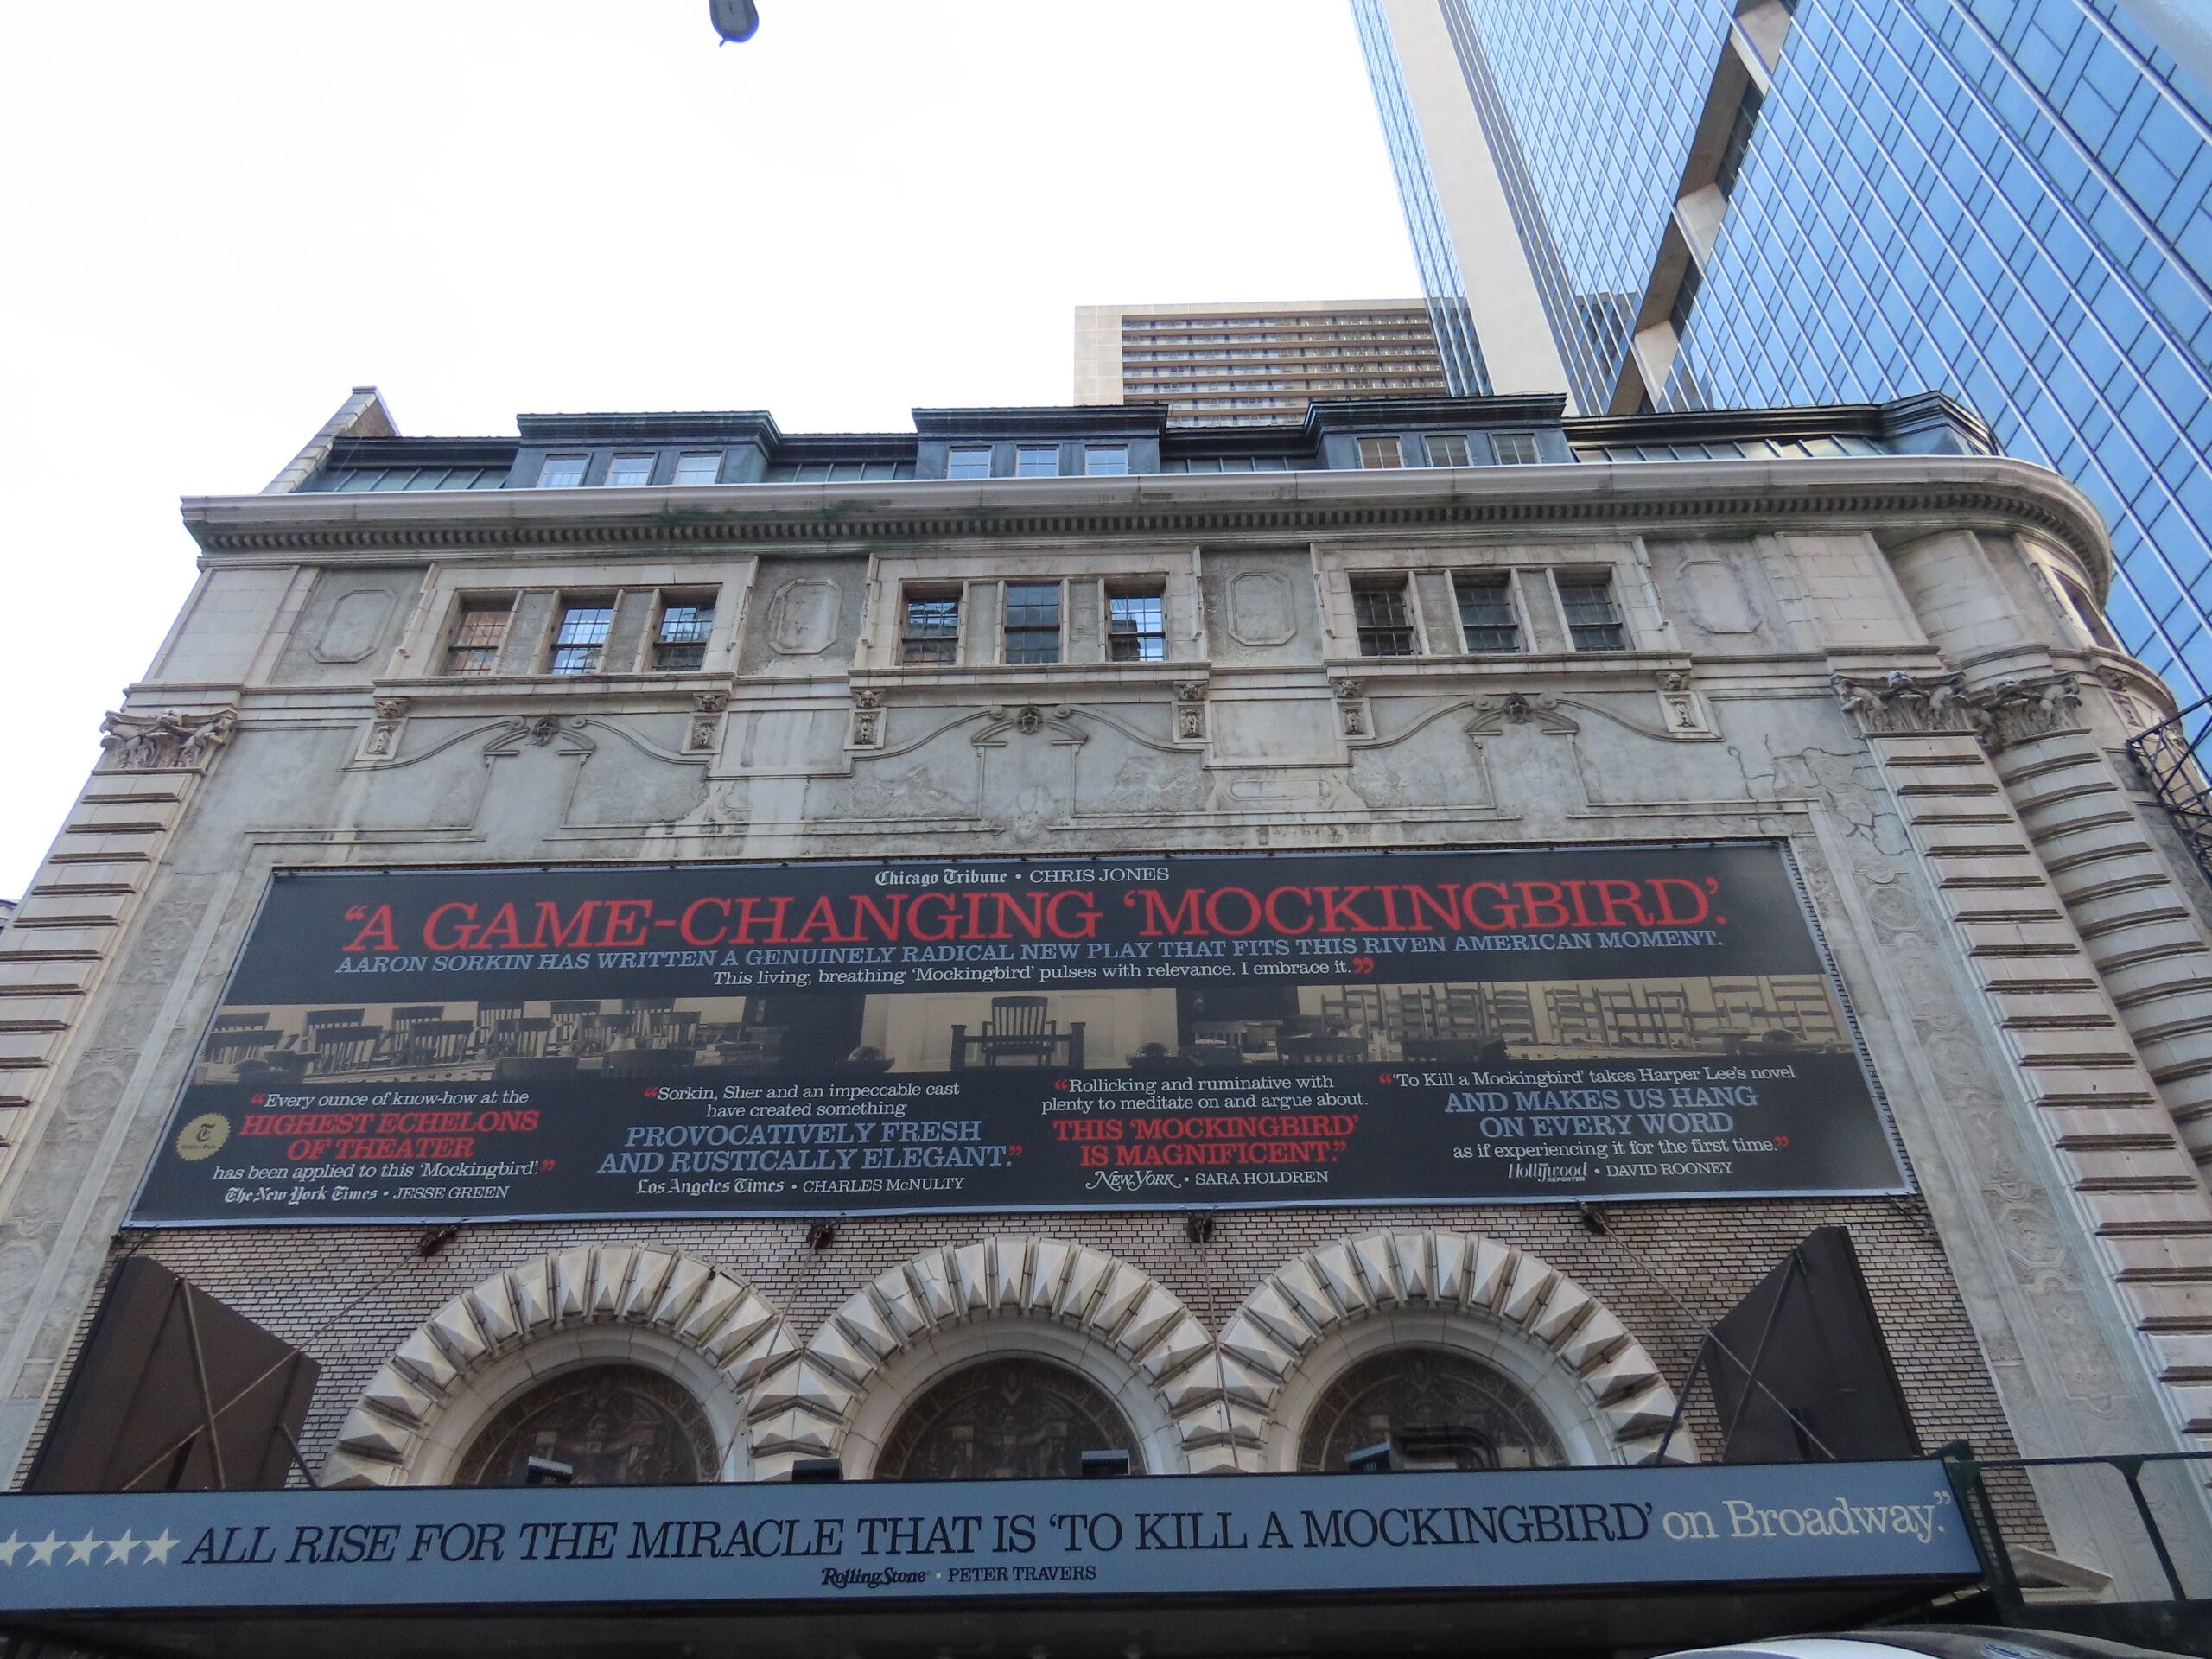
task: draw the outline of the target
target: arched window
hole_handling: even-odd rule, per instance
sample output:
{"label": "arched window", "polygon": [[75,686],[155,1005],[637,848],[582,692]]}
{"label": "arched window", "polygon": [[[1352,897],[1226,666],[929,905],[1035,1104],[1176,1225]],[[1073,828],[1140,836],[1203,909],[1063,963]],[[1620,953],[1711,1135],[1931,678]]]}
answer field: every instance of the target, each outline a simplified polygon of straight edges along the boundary
{"label": "arched window", "polygon": [[1129,1450],[1136,1471],[1135,1440],[1121,1412],[1098,1388],[1071,1370],[1028,1357],[994,1359],[959,1370],[933,1385],[906,1410],[887,1438],[875,1474],[884,1479],[1073,1478],[1080,1474],[1080,1455],[1087,1451]]}
{"label": "arched window", "polygon": [[685,1389],[666,1376],[636,1365],[597,1365],[564,1373],[528,1391],[499,1411],[480,1432],[461,1464],[454,1483],[467,1487],[523,1485],[528,1458],[538,1457],[569,1465],[576,1485],[627,1485],[696,1483],[711,1478],[719,1463],[714,1434],[699,1404]]}
{"label": "arched window", "polygon": [[1308,1471],[1343,1471],[1352,1452],[1387,1441],[1411,1465],[1472,1470],[1554,1467],[1568,1462],[1560,1441],[1529,1394],[1499,1371],[1470,1357],[1438,1349],[1402,1348],[1378,1354],[1351,1368],[1324,1392],[1307,1419],[1300,1445],[1300,1468]]}

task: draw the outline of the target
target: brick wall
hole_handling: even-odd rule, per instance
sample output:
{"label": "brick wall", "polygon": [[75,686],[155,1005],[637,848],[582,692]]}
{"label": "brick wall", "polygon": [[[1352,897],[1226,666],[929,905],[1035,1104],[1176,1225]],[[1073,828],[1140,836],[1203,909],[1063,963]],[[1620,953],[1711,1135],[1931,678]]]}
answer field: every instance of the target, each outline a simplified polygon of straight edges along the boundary
{"label": "brick wall", "polygon": [[[1573,1278],[1622,1319],[1678,1388],[1690,1370],[1701,1327],[1722,1316],[1811,1228],[1834,1223],[1849,1227],[1923,1445],[1967,1439],[1985,1456],[2010,1456],[2014,1446],[1936,1238],[1916,1199],[1619,1203],[1603,1207],[1604,1235],[1592,1235],[1570,1205],[1291,1209],[1221,1213],[1211,1244],[1188,1243],[1180,1211],[847,1217],[827,1251],[810,1251],[803,1219],[628,1220],[474,1225],[431,1259],[416,1254],[428,1230],[418,1226],[201,1229],[136,1233],[117,1247],[150,1255],[315,1358],[323,1370],[302,1440],[311,1462],[321,1459],[368,1379],[413,1330],[447,1300],[495,1273],[552,1249],[594,1242],[658,1243],[744,1276],[790,1318],[801,1341],[852,1294],[882,1272],[932,1247],[1009,1233],[1045,1233],[1107,1250],[1156,1276],[1214,1333],[1266,1273],[1329,1240],[1386,1228],[1471,1230],[1529,1249]],[[1700,1385],[1687,1419],[1709,1454],[1720,1441],[1708,1393]],[[2042,1533],[2024,1489],[2012,1495],[2005,1520],[2031,1541]]]}

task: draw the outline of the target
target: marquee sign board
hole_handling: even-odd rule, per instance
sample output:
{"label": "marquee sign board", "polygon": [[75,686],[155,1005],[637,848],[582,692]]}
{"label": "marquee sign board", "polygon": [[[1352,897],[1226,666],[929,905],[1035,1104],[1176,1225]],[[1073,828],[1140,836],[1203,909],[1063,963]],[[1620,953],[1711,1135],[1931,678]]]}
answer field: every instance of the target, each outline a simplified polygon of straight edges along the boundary
{"label": "marquee sign board", "polygon": [[1093,860],[632,866],[584,869],[312,873],[275,880],[138,1201],[136,1224],[1546,1200],[1901,1192],[1905,1187],[1853,1033],[1778,845],[1649,845],[1567,851],[1362,852]]}
{"label": "marquee sign board", "polygon": [[1556,1586],[1960,1582],[1979,1576],[1976,1558],[1940,1463],[1916,1462],[1407,1474],[1157,1478],[1099,1481],[914,1483],[145,1494],[0,1497],[0,1612],[564,1605],[836,1603],[1104,1595],[1262,1595]]}

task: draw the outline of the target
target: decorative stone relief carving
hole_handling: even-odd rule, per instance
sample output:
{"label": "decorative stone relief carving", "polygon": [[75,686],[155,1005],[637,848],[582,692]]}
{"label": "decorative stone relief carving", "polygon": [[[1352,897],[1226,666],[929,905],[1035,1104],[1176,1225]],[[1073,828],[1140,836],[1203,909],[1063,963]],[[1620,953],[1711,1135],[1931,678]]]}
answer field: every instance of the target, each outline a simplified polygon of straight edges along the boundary
{"label": "decorative stone relief carving", "polygon": [[2075,727],[2082,701],[2078,682],[2071,673],[2061,672],[2031,680],[2003,680],[1969,695],[1979,717],[1978,728],[1985,744],[1993,753],[1999,753],[2011,745]]}
{"label": "decorative stone relief carving", "polygon": [[877,748],[882,746],[885,715],[885,698],[881,690],[858,687],[852,693],[852,709],[848,747],[856,748]]}
{"label": "decorative stone relief carving", "polygon": [[718,747],[722,718],[729,701],[729,692],[720,690],[705,690],[693,693],[694,711],[688,723],[685,747],[688,752],[711,752]]}
{"label": "decorative stone relief carving", "polygon": [[385,697],[374,699],[373,719],[362,750],[364,756],[384,758],[395,753],[399,745],[401,732],[410,707],[410,699],[404,697]]}
{"label": "decorative stone relief carving", "polygon": [[1035,736],[1052,730],[1055,742],[1087,743],[1088,736],[1075,722],[1076,709],[1065,704],[1047,709],[1036,704],[1020,705],[993,705],[985,710],[986,721],[970,741],[975,747],[1001,747],[1009,731],[1026,736]]}
{"label": "decorative stone relief carving", "polygon": [[1237,643],[1249,646],[1268,646],[1286,644],[1294,636],[1296,626],[1295,602],[1289,580],[1279,571],[1249,570],[1233,576],[1228,588],[1229,632]]}
{"label": "decorative stone relief carving", "polygon": [[779,655],[816,655],[828,648],[835,640],[838,594],[836,585],[822,579],[802,577],[785,582],[771,601],[768,622],[768,640]]}
{"label": "decorative stone relief carving", "polygon": [[1370,712],[1363,693],[1363,682],[1355,677],[1339,677],[1332,680],[1332,689],[1338,709],[1341,731],[1347,736],[1366,736],[1371,732]]}
{"label": "decorative stone relief carving", "polygon": [[1686,559],[1679,569],[1690,620],[1707,634],[1737,635],[1757,632],[1760,627],[1757,610],[1745,591],[1742,574],[1733,564],[1715,557]]}
{"label": "decorative stone relief carving", "polygon": [[1507,724],[1535,724],[1541,732],[1555,734],[1573,734],[1581,730],[1578,723],[1560,711],[1560,700],[1548,695],[1511,691],[1478,696],[1472,700],[1476,714],[1465,728],[1471,736],[1496,732]]}
{"label": "decorative stone relief carving", "polygon": [[1895,670],[1880,681],[1836,674],[1830,678],[1840,702],[1868,734],[1972,734],[1993,754],[2017,742],[2072,727],[2081,703],[2079,683],[2071,673],[2062,672],[2026,680],[2007,680],[1972,690],[1965,689],[1961,673],[1918,677]]}
{"label": "decorative stone relief carving", "polygon": [[1832,674],[1830,682],[1841,704],[1868,734],[1967,734],[1976,727],[1960,673],[1916,677],[1899,669],[1878,680]]}
{"label": "decorative stone relief carving", "polygon": [[410,1484],[430,1442],[439,1437],[439,1421],[468,1391],[472,1377],[551,1333],[600,1325],[649,1328],[700,1355],[739,1394],[796,1350],[782,1318],[744,1281],[706,1262],[655,1246],[601,1244],[556,1251],[492,1277],[450,1300],[406,1340],[371,1382],[340,1431],[321,1484],[333,1488]]}
{"label": "decorative stone relief carving", "polygon": [[339,596],[326,620],[312,653],[319,662],[338,664],[359,662],[373,652],[397,602],[392,592],[380,588],[359,588]]}
{"label": "decorative stone relief carving", "polygon": [[1204,680],[1175,683],[1175,736],[1185,740],[1203,740],[1206,737],[1205,698],[1209,686]]}
{"label": "decorative stone relief carving", "polygon": [[152,717],[111,712],[104,716],[100,731],[105,766],[121,770],[194,770],[205,768],[233,736],[239,720],[236,709],[226,709],[207,715],[184,715],[171,711]]}
{"label": "decorative stone relief carving", "polygon": [[1708,704],[1703,696],[1692,687],[1690,673],[1675,670],[1660,674],[1658,692],[1662,723],[1669,734],[1688,735],[1717,734]]}

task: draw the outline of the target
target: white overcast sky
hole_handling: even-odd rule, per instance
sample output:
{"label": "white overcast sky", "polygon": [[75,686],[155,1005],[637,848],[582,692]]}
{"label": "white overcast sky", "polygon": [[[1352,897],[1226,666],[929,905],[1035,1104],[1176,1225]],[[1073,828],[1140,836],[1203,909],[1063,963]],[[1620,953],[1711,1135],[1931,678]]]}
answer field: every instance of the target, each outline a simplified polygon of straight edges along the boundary
{"label": "white overcast sky", "polygon": [[906,430],[912,406],[1069,402],[1076,304],[1410,296],[1418,289],[1345,0],[772,0],[753,42],[719,47],[702,0],[78,0],[10,8],[0,86],[9,321],[0,335],[0,448],[12,486],[0,670],[0,897],[21,894],[96,755],[99,716],[144,669],[194,578],[177,499],[259,490],[358,383],[379,385],[407,435],[509,434],[515,411],[769,409],[787,430]]}

